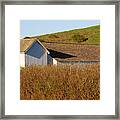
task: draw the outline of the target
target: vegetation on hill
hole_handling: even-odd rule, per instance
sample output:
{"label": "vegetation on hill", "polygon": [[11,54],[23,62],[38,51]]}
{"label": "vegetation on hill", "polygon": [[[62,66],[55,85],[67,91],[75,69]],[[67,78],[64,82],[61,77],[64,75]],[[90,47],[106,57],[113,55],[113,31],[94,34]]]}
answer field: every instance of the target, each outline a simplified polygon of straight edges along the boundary
{"label": "vegetation on hill", "polygon": [[86,27],[88,28],[76,29],[67,31],[61,32],[50,34],[48,34],[40,36],[36,36],[36,38],[37,38],[42,42],[50,42],[65,43],[73,43],[88,44],[100,44],[100,25],[95,25],[97,26]]}

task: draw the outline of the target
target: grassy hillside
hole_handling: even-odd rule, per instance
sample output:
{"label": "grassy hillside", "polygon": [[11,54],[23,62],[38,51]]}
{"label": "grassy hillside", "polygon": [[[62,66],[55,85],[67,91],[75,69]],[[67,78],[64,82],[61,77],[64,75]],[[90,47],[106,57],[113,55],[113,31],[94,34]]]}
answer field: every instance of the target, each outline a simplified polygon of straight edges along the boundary
{"label": "grassy hillside", "polygon": [[65,43],[73,43],[88,44],[99,44],[100,42],[100,25],[96,25],[98,26],[93,26],[85,28],[80,29],[76,29],[67,31],[61,32],[50,34],[48,34],[40,36],[35,36],[42,42],[50,42]]}

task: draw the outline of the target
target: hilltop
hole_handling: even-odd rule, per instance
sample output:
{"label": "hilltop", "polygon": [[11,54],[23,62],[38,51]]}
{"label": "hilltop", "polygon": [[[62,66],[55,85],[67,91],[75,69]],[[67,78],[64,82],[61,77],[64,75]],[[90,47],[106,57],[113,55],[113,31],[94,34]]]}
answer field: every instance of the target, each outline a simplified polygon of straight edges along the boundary
{"label": "hilltop", "polygon": [[97,26],[93,26],[85,28],[77,29],[66,31],[49,34],[47,34],[39,36],[31,37],[34,38],[38,38],[41,42],[52,43],[50,42],[55,43],[75,43],[79,44],[77,43],[82,44],[98,44],[99,46],[100,42],[100,25],[95,25]]}

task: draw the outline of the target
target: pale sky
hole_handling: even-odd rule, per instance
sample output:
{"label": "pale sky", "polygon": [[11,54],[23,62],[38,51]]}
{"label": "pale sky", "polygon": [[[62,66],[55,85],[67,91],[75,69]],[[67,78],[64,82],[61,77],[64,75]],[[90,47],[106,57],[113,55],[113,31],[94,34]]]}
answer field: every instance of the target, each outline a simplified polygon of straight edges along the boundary
{"label": "pale sky", "polygon": [[92,26],[100,24],[100,21],[98,20],[21,20],[20,23],[20,37],[22,38],[28,36],[34,36],[46,34],[52,33],[65,31],[68,30],[77,29],[85,27]]}

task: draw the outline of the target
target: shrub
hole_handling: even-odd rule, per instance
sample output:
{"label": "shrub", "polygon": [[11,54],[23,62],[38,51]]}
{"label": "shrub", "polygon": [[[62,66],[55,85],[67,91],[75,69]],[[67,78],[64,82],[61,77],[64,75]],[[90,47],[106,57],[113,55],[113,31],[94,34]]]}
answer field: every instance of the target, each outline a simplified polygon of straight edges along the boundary
{"label": "shrub", "polygon": [[85,36],[77,34],[76,34],[72,36],[73,41],[75,41],[79,43],[79,42],[83,42],[89,39],[87,38],[85,38]]}

